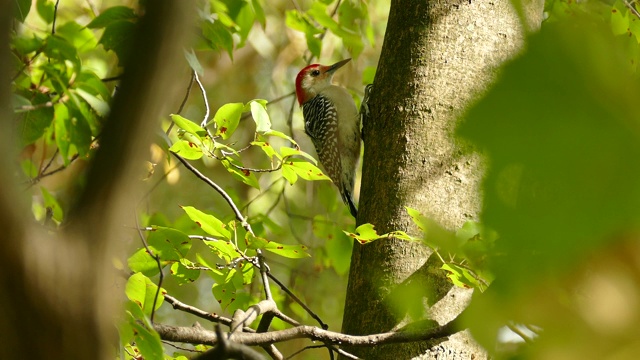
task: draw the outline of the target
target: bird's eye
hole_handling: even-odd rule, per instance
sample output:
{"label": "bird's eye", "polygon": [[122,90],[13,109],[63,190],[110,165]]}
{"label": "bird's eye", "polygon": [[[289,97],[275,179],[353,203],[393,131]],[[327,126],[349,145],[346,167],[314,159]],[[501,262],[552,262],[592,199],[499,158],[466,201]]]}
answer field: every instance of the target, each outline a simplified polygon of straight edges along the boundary
{"label": "bird's eye", "polygon": [[315,77],[319,75],[320,75],[320,71],[316,69],[311,72],[311,76]]}

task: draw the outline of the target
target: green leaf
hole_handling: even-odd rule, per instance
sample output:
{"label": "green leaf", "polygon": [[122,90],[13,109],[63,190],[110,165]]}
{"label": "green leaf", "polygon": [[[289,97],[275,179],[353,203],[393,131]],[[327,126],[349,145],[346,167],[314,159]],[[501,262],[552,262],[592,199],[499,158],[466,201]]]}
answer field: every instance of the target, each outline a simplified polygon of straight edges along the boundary
{"label": "green leaf", "polygon": [[420,231],[424,233],[428,231],[430,227],[430,220],[423,215],[423,214],[416,210],[408,207],[405,207],[405,208],[412,219],[412,220],[416,225],[419,229]]}
{"label": "green leaf", "polygon": [[304,32],[308,48],[315,57],[320,57],[322,46],[322,41],[314,36],[315,35],[322,33],[322,30],[315,27],[307,16],[302,14],[295,10],[290,10],[286,12],[286,17],[285,22],[288,27],[294,30]]}
{"label": "green leaf", "polygon": [[69,133],[67,130],[67,125],[69,122],[69,113],[68,109],[65,104],[59,103],[54,105],[54,128],[55,140],[56,144],[65,163],[65,165],[69,165],[70,151],[70,144],[71,138]]}
{"label": "green leaf", "polygon": [[[54,118],[54,107],[42,107],[35,110],[28,111],[19,117],[18,125],[18,129],[20,136],[22,147],[33,143],[37,140],[40,139],[50,125]],[[25,98],[14,93],[13,101],[14,107],[31,105],[31,103]],[[34,97],[34,105],[45,103],[51,100],[45,94],[36,93]]]}
{"label": "green leaf", "polygon": [[263,134],[271,129],[271,122],[268,114],[266,110],[266,106],[264,103],[256,101],[251,101],[250,103],[252,116],[256,124],[256,132],[262,134]]}
{"label": "green leaf", "polygon": [[59,36],[55,35],[51,35],[47,37],[46,44],[44,49],[44,53],[51,58],[56,59],[62,61],[71,61],[79,70],[80,66],[80,60],[77,53],[76,48],[65,39]]}
{"label": "green leaf", "polygon": [[[159,273],[158,265],[155,259],[148,253],[144,247],[139,249],[130,256],[127,261],[128,266],[131,271],[138,273],[142,273],[147,276],[152,276]],[[155,249],[150,245],[150,250],[155,253]]]}
{"label": "green leaf", "polygon": [[133,20],[137,18],[136,14],[134,13],[133,9],[125,6],[113,6],[105,10],[98,16],[91,21],[87,26],[87,27],[92,29],[97,28],[104,28],[117,22],[127,20]]}
{"label": "green leaf", "polygon": [[80,88],[76,88],[75,92],[84,99],[99,116],[104,117],[108,115],[110,109],[109,104],[105,101]]}
{"label": "green leaf", "polygon": [[274,136],[282,138],[287,140],[293,144],[294,146],[299,147],[296,141],[295,141],[289,136],[279,131],[273,130],[273,129],[268,131],[263,134],[265,136]]}
{"label": "green leaf", "polygon": [[195,265],[187,259],[182,258],[179,262],[173,263],[171,267],[171,273],[175,278],[178,284],[178,285],[182,285],[191,283],[198,279],[200,274],[200,270],[187,268]]}
{"label": "green leaf", "polygon": [[303,245],[288,245],[282,244],[275,242],[259,237],[255,236],[248,232],[245,237],[248,248],[253,249],[263,249],[278,255],[288,258],[300,258],[311,257],[307,252],[308,248]]}
{"label": "green leaf", "polygon": [[57,200],[53,196],[45,187],[41,187],[41,190],[44,201],[44,205],[45,209],[50,209],[52,215],[52,219],[58,223],[62,223],[64,216],[63,210]]}
{"label": "green leaf", "polygon": [[113,50],[116,54],[121,65],[127,58],[131,49],[134,35],[136,30],[136,25],[130,21],[121,20],[108,23],[99,42],[106,50]]}
{"label": "green leaf", "polygon": [[227,157],[221,161],[224,167],[232,174],[235,179],[255,188],[260,189],[258,181],[254,174],[247,170],[237,168],[243,166],[239,161],[231,157]]}
{"label": "green leaf", "polygon": [[322,50],[322,40],[321,40],[310,33],[306,33],[305,35],[306,35],[307,46],[309,50],[312,54],[313,55],[318,58],[321,56]]}
{"label": "green leaf", "polygon": [[183,140],[179,140],[173,144],[169,149],[169,151],[173,152],[182,157],[189,160],[197,160],[202,158],[203,154],[202,149],[195,143],[189,141]]}
{"label": "green leaf", "polygon": [[456,233],[456,237],[461,240],[464,241],[470,240],[479,236],[481,231],[481,226],[479,222],[473,221],[466,221],[463,225]]}
{"label": "green leaf", "polygon": [[206,130],[204,129],[194,122],[176,114],[171,114],[170,117],[178,127],[184,130],[188,133],[194,135],[198,140],[202,141],[202,138],[206,136]]}
{"label": "green leaf", "polygon": [[[238,249],[234,245],[227,241],[217,240],[205,240],[204,242],[216,255],[218,257],[223,260],[228,264],[233,260],[239,257]],[[210,267],[213,269],[216,267]]]}
{"label": "green leaf", "polygon": [[205,213],[193,207],[189,206],[180,206],[186,213],[189,217],[192,220],[204,231],[208,234],[215,237],[221,237],[227,239],[231,239],[231,234],[224,223],[214,216]]}
{"label": "green leaf", "polygon": [[190,49],[190,51],[188,51],[184,50],[184,54],[187,61],[192,70],[196,72],[198,75],[202,76],[204,75],[204,71],[198,59],[193,50],[194,49]]}
{"label": "green leaf", "polygon": [[44,0],[36,0],[36,7],[38,14],[47,24],[51,24],[53,21],[55,10],[54,1]]}
{"label": "green leaf", "polygon": [[134,339],[136,345],[144,359],[153,360],[164,360],[164,353],[160,337],[155,330],[149,329],[138,323],[133,323],[132,326],[135,334]]}
{"label": "green leaf", "polygon": [[279,160],[281,157],[273,148],[270,144],[271,143],[260,141],[254,141],[250,143],[252,144],[251,145],[258,147],[271,159],[273,159],[273,157],[277,157]]}
{"label": "green leaf", "polygon": [[233,59],[233,49],[234,45],[233,38],[229,30],[223,25],[221,21],[214,21],[213,23],[209,21],[205,21],[202,26],[203,36],[209,41],[209,45],[215,50],[226,50],[230,58]]}
{"label": "green leaf", "polygon": [[151,313],[155,295],[158,293],[155,310],[157,310],[162,304],[166,290],[162,289],[159,292],[157,291],[158,287],[147,277],[140,273],[136,273],[129,277],[125,287],[125,292],[128,298],[139,306],[148,317]]}
{"label": "green leaf", "polygon": [[88,121],[95,121],[94,116],[90,112],[86,103],[80,101],[74,92],[66,92],[72,101],[68,102],[67,105],[69,112],[68,124],[66,125],[70,138],[70,142],[76,149],[80,156],[84,156],[88,155],[90,149],[92,138],[92,132]]}
{"label": "green leaf", "polygon": [[346,235],[354,239],[360,243],[360,244],[364,244],[380,239],[392,237],[403,240],[410,241],[415,241],[416,239],[410,236],[402,231],[395,231],[385,234],[379,235],[375,229],[374,224],[366,223],[359,226],[355,229],[355,233],[351,233],[346,231],[343,231]]}
{"label": "green leaf", "polygon": [[292,170],[296,175],[304,179],[309,181],[320,180],[330,180],[330,178],[324,174],[321,170],[314,165],[304,160],[300,159],[293,158],[289,158],[284,162],[283,167],[283,177],[284,175],[285,168]]}
{"label": "green leaf", "polygon": [[264,30],[266,26],[266,19],[263,7],[261,3],[261,0],[251,0],[251,4],[256,18],[261,25],[261,26]]}
{"label": "green leaf", "polygon": [[15,0],[14,13],[14,18],[18,20],[20,22],[24,23],[24,22],[30,11],[32,3],[32,0]]}
{"label": "green leaf", "polygon": [[77,51],[81,53],[93,50],[98,44],[97,40],[94,35],[94,32],[80,25],[74,21],[70,21],[61,25],[56,27],[56,34],[64,38],[77,49]]}
{"label": "green leaf", "polygon": [[362,74],[362,84],[366,86],[366,85],[375,83],[374,82],[375,76],[377,69],[377,68],[373,66],[369,66],[364,69],[364,70]]}
{"label": "green leaf", "polygon": [[615,35],[619,35],[626,34],[629,30],[629,11],[627,11],[623,1],[617,0],[614,4],[611,10],[611,29]]}
{"label": "green leaf", "polygon": [[481,291],[484,291],[486,289],[486,285],[485,285],[477,279],[469,269],[451,263],[447,263],[442,265],[441,269],[447,271],[447,278],[449,278],[455,286],[463,288],[477,288]]}
{"label": "green leaf", "polygon": [[241,103],[228,103],[219,108],[214,116],[213,121],[216,125],[216,136],[220,136],[224,139],[228,139],[235,131],[238,125],[245,105]]}
{"label": "green leaf", "polygon": [[37,36],[33,34],[29,37],[25,36],[17,36],[13,38],[11,45],[21,56],[25,56],[31,53],[36,51],[42,47],[44,43],[43,39],[42,39]]}
{"label": "green leaf", "polygon": [[87,69],[83,69],[81,73],[77,77],[75,87],[83,90],[97,97],[101,98],[101,100],[107,101],[111,99],[111,91],[107,87],[103,81],[97,76],[95,72]]}
{"label": "green leaf", "polygon": [[237,13],[234,20],[235,20],[237,35],[239,35],[240,41],[235,48],[240,48],[244,46],[251,30],[253,27],[255,19],[255,15],[248,3],[237,2],[235,3],[240,5],[240,9]]}
{"label": "green leaf", "polygon": [[170,261],[177,261],[185,257],[191,247],[192,243],[188,236],[182,232],[178,230],[170,228],[157,226],[152,226],[147,238],[148,244],[154,248],[154,255],[158,256],[163,263],[166,263]]}
{"label": "green leaf", "polygon": [[351,29],[343,27],[327,14],[327,5],[320,2],[314,2],[312,7],[308,12],[309,15],[322,26],[326,28],[342,39],[344,44],[351,52],[354,58],[357,58],[364,48],[360,34]]}
{"label": "green leaf", "polygon": [[292,185],[296,183],[298,177],[293,169],[293,167],[289,166],[284,166],[284,163],[282,169],[282,174],[285,179]]}
{"label": "green leaf", "polygon": [[291,156],[295,156],[297,155],[302,156],[307,159],[309,160],[315,165],[317,164],[317,160],[307,153],[298,149],[284,146],[280,148],[280,153],[283,158]]}
{"label": "green leaf", "polygon": [[[215,282],[212,287],[212,293],[222,308],[226,310],[231,304],[235,302],[237,295],[237,289],[232,279],[239,274],[235,268],[234,269],[216,270],[208,273],[214,278]],[[234,309],[228,309],[228,311],[232,311]]]}

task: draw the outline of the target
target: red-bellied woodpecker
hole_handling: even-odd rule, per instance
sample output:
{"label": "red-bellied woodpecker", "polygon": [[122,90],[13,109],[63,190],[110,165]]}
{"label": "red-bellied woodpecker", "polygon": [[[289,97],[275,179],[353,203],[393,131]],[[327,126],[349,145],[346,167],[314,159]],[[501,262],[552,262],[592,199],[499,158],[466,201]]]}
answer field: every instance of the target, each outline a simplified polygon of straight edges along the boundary
{"label": "red-bellied woodpecker", "polygon": [[352,97],[345,88],[331,84],[334,72],[351,60],[347,59],[329,66],[315,64],[307,66],[299,72],[296,78],[296,95],[303,112],[305,131],[314,144],[319,159],[327,174],[338,188],[344,201],[349,207],[351,213],[355,218],[358,212],[353,199],[353,192],[356,168],[360,153],[360,117]]}

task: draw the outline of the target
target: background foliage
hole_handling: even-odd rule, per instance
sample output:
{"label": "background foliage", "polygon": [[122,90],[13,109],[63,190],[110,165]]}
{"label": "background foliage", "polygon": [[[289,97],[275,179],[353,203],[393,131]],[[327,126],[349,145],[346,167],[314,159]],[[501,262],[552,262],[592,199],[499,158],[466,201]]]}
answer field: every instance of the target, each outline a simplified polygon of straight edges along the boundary
{"label": "background foliage", "polygon": [[[332,185],[316,166],[311,144],[302,133],[301,115],[292,93],[295,73],[309,61],[328,63],[352,56],[351,68],[337,75],[359,101],[363,84],[372,82],[389,6],[385,1],[260,1],[198,1],[198,22],[193,25],[194,42],[185,46],[184,83],[176,84],[187,100],[166,98],[170,109],[156,132],[157,140],[149,150],[149,164],[140,164],[140,180],[149,183],[149,191],[136,200],[138,211],[127,226],[141,229],[144,247],[136,230],[123,242],[126,250],[115,264],[126,276],[120,287],[125,308],[120,322],[121,356],[131,358],[140,351],[146,358],[178,358],[188,353],[162,344],[148,322],[154,308],[155,321],[189,326],[198,319],[173,310],[163,298],[167,294],[212,313],[227,314],[258,302],[262,291],[248,258],[264,248],[273,273],[291,288],[335,330],[340,326],[345,284],[353,237],[365,243],[380,237],[370,225],[356,229]],[[519,356],[535,358],[630,358],[640,350],[637,334],[640,317],[640,251],[637,240],[639,188],[637,107],[640,16],[636,2],[575,2],[558,0],[546,2],[547,18],[540,33],[531,35],[525,52],[501,69],[499,79],[466,115],[457,133],[485,154],[489,163],[484,185],[484,209],[479,223],[468,223],[453,234],[408,209],[425,236],[392,233],[439,249],[445,271],[456,285],[479,289],[465,318],[480,343],[511,357],[501,329],[508,324],[526,340],[537,340],[518,350]],[[65,211],[83,182],[84,167],[90,162],[117,86],[123,59],[136,54],[129,44],[142,10],[135,1],[78,1],[16,0],[12,47],[15,73],[12,82],[20,172],[36,221],[53,229],[64,225]],[[226,201],[175,161],[172,151],[189,160],[224,189],[246,217],[246,224],[238,220]],[[274,296],[282,310],[305,324],[312,320],[307,312],[274,287]],[[149,252],[158,257],[165,276],[157,299],[158,265]],[[281,348],[289,354],[307,344],[300,339]],[[276,320],[274,328],[286,326]]]}

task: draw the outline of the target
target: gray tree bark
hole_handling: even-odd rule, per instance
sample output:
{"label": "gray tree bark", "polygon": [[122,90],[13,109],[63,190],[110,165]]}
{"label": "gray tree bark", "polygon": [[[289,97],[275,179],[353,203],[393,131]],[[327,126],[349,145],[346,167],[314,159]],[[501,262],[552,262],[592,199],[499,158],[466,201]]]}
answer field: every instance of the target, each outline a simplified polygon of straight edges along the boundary
{"label": "gray tree bark", "polygon": [[[70,213],[65,230],[54,234],[35,222],[23,200],[24,187],[14,183],[13,173],[15,149],[11,145],[14,138],[9,91],[10,79],[14,70],[10,68],[8,40],[13,11],[2,11],[0,17],[0,115],[2,119],[0,169],[0,225],[3,248],[0,252],[0,359],[114,359],[117,342],[113,321],[117,302],[115,297],[112,259],[114,243],[121,241],[124,219],[131,219],[133,212],[129,194],[140,186],[141,165],[167,99],[172,97],[178,63],[182,61],[182,46],[188,32],[189,2],[169,0],[150,1],[136,34],[134,57],[125,62],[125,74],[99,141],[100,146],[92,163],[82,195]],[[2,0],[3,9],[11,8],[13,1]]]}
{"label": "gray tree bark", "polygon": [[[537,28],[542,20],[543,1],[535,0],[522,8],[522,22],[508,0],[440,1],[392,0],[388,24],[370,103],[371,121],[364,125],[365,147],[358,224],[373,223],[379,233],[404,229],[417,233],[404,207],[414,208],[451,230],[456,230],[467,220],[476,219],[481,207],[479,188],[483,165],[480,157],[469,153],[452,136],[458,118],[494,79],[497,68],[522,48],[526,33]],[[431,250],[421,245],[392,239],[377,241],[368,245],[354,244],[342,331],[349,334],[370,334],[396,329],[417,318],[420,313],[416,308],[424,308],[433,326],[445,324],[455,318],[467,306],[472,291],[452,287]],[[364,359],[407,359],[418,356],[427,359],[483,359],[487,355],[471,338],[468,332],[461,332],[446,339],[407,344],[344,349]]]}

